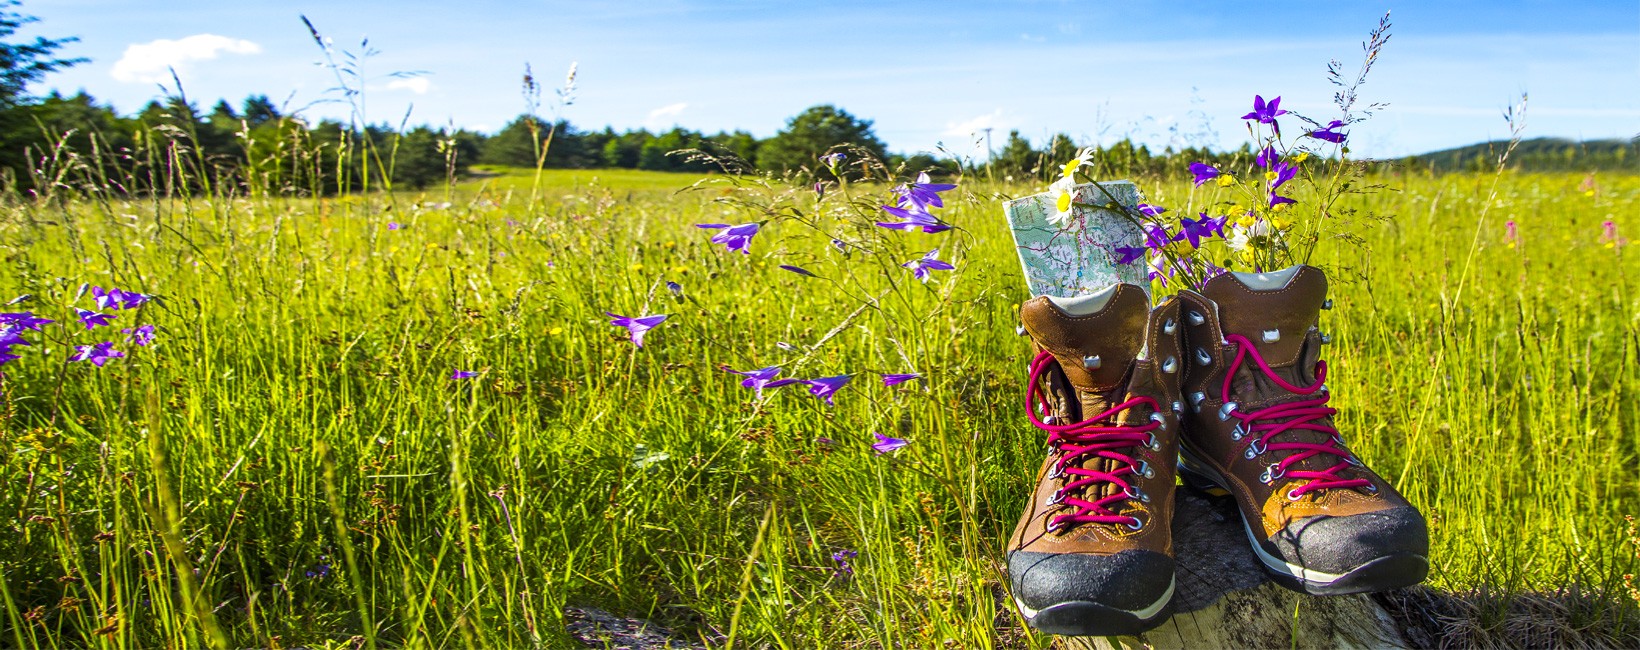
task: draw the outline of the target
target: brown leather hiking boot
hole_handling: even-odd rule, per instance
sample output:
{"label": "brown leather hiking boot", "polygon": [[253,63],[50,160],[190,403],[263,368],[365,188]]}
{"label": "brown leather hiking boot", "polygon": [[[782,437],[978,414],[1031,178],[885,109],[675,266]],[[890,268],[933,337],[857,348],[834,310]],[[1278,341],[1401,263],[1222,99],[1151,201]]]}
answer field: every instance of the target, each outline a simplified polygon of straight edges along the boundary
{"label": "brown leather hiking boot", "polygon": [[1181,438],[1180,465],[1188,485],[1221,487],[1236,499],[1252,548],[1279,584],[1300,592],[1325,595],[1380,591],[1415,585],[1426,577],[1428,545],[1425,520],[1414,507],[1351,453],[1331,421],[1336,410],[1327,406],[1326,365],[1319,357],[1327,338],[1318,331],[1319,310],[1330,307],[1325,276],[1319,269],[1303,265],[1268,273],[1225,273],[1206,282],[1200,292],[1180,293],[1189,359],[1183,378],[1188,409]]}
{"label": "brown leather hiking boot", "polygon": [[1100,293],[1075,299],[1034,298],[1021,306],[1021,318],[1038,351],[1031,365],[1026,408],[1032,423],[1049,433],[1050,451],[1038,474],[1037,486],[1010,541],[1007,558],[1014,600],[1032,627],[1057,635],[1134,635],[1157,626],[1171,615],[1174,579],[1171,533],[1179,408],[1178,374],[1184,367],[1175,300],[1151,310],[1147,293],[1135,284],[1118,284]]}

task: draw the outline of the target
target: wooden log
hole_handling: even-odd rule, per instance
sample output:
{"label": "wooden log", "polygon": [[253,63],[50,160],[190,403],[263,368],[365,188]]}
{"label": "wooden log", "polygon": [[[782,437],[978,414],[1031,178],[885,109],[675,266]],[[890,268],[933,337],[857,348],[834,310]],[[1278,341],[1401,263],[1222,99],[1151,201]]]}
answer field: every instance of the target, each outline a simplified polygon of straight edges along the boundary
{"label": "wooden log", "polygon": [[1271,582],[1250,547],[1234,504],[1226,498],[1212,498],[1183,487],[1178,490],[1173,526],[1177,573],[1174,617],[1159,627],[1139,637],[1064,637],[1064,647],[1078,649],[1151,648],[1406,648],[1411,646],[1389,611],[1370,595],[1311,596],[1290,591]]}

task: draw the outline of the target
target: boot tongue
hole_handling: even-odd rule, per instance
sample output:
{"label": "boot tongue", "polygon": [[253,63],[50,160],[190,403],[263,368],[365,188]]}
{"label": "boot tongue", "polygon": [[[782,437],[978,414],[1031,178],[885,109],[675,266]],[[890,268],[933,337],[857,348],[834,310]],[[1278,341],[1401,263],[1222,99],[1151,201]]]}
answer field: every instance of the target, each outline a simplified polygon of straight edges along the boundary
{"label": "boot tongue", "polygon": [[[1266,273],[1226,273],[1211,279],[1204,286],[1201,293],[1218,304],[1218,315],[1225,335],[1237,334],[1247,338],[1278,377],[1291,384],[1306,386],[1314,382],[1313,368],[1320,351],[1307,345],[1308,331],[1317,325],[1320,311],[1327,294],[1327,279],[1319,269],[1304,264]],[[1314,398],[1295,395],[1271,381],[1252,359],[1243,360],[1240,371],[1232,384],[1235,398],[1246,403],[1266,404]],[[1289,467],[1289,471],[1296,470],[1321,471],[1337,463],[1339,457],[1321,453]],[[1296,442],[1323,443],[1330,437],[1324,433],[1294,428],[1275,439]]]}
{"label": "boot tongue", "polygon": [[1288,368],[1298,364],[1309,330],[1317,324],[1320,310],[1327,294],[1327,279],[1319,269],[1305,265],[1297,265],[1283,270],[1263,273],[1225,273],[1211,279],[1203,286],[1201,293],[1218,304],[1220,321],[1225,334],[1238,334],[1248,339],[1272,369]]}
{"label": "boot tongue", "polygon": [[1069,299],[1034,298],[1021,305],[1021,320],[1026,330],[1038,346],[1054,355],[1066,377],[1077,392],[1084,418],[1096,415],[1124,396],[1124,390],[1133,362],[1142,350],[1149,311],[1149,297],[1139,286],[1123,283],[1091,296]]}

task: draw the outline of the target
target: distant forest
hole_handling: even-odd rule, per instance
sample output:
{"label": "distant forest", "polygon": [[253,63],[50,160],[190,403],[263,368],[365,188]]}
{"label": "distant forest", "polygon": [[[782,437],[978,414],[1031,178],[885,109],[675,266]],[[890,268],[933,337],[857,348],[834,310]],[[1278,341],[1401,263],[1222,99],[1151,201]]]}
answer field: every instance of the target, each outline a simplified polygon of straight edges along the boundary
{"label": "distant forest", "polygon": [[[644,130],[586,130],[566,122],[549,123],[535,116],[520,116],[497,133],[419,126],[400,130],[384,124],[355,129],[330,119],[312,122],[282,113],[266,95],[250,96],[236,106],[220,100],[208,112],[178,98],[152,102],[134,115],[123,116],[84,93],[68,96],[53,94],[0,109],[0,184],[22,191],[67,175],[72,167],[107,180],[107,187],[136,193],[150,189],[151,167],[186,164],[197,183],[235,183],[283,193],[320,194],[385,187],[424,188],[468,175],[473,164],[535,167],[539,142],[547,147],[542,164],[549,168],[617,168],[688,172],[721,171],[720,165],[681,152],[694,148],[728,159],[731,170],[791,173],[806,177],[826,174],[816,158],[839,146],[850,145],[906,172],[957,173],[961,162],[929,154],[891,154],[872,131],[872,123],[828,104],[799,112],[773,137],[760,138],[743,131],[708,134],[681,128],[655,132]],[[1542,137],[1521,142],[1509,160],[1513,169],[1542,171],[1640,171],[1640,141],[1604,140],[1579,142]],[[1125,140],[1103,147],[1096,163],[1104,173],[1126,175],[1180,173],[1196,160],[1222,161],[1249,151],[1216,152],[1198,148],[1158,151]],[[1055,136],[1038,146],[1013,131],[979,170],[1001,177],[1045,179],[1056,164],[1075,155],[1079,145],[1066,135]],[[1490,142],[1387,161],[1400,169],[1439,172],[1492,169],[1508,142]]]}
{"label": "distant forest", "polygon": [[[890,153],[872,130],[873,123],[832,105],[813,106],[797,114],[775,135],[762,139],[741,130],[708,134],[681,128],[657,132],[645,130],[586,130],[567,122],[549,123],[532,114],[522,115],[493,135],[455,128],[353,125],[331,120],[312,121],[279,108],[265,94],[248,97],[236,105],[221,99],[207,111],[181,96],[154,101],[133,115],[122,115],[86,94],[34,96],[25,91],[49,74],[85,61],[58,57],[57,51],[75,38],[17,40],[18,29],[36,19],[14,12],[15,0],[0,0],[0,192],[36,192],[48,188],[123,193],[211,190],[310,195],[395,188],[424,188],[467,176],[474,164],[561,168],[619,168],[685,172],[771,172],[805,180],[830,175],[817,158],[833,151],[851,152],[854,164],[869,156],[902,175],[925,171],[937,174],[982,173],[998,179],[1049,180],[1057,166],[1075,155],[1080,144],[1062,133],[1035,145],[1015,131],[984,161],[959,161],[943,155]],[[1536,138],[1522,142],[1509,160],[1512,167],[1525,170],[1640,170],[1640,140],[1572,141]],[[1201,148],[1155,151],[1124,139],[1100,149],[1092,162],[1098,176],[1182,175],[1190,162],[1222,163],[1252,154],[1251,150],[1211,151]],[[1497,156],[1508,144],[1493,142],[1378,163],[1431,172],[1495,168]]]}

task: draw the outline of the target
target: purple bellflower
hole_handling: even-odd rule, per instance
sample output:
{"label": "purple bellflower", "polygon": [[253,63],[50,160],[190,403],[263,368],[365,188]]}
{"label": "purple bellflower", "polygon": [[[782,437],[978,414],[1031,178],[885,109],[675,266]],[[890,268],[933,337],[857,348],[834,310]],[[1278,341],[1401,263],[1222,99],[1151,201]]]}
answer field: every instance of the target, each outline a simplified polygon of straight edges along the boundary
{"label": "purple bellflower", "polygon": [[854,571],[850,563],[853,558],[857,557],[857,552],[849,549],[845,549],[832,553],[831,558],[837,565],[833,570],[833,577],[840,578],[846,578],[853,575]]}
{"label": "purple bellflower", "polygon": [[1155,206],[1145,203],[1139,203],[1136,207],[1141,214],[1152,217],[1157,217],[1166,212],[1168,209],[1157,206]]}
{"label": "purple bellflower", "polygon": [[951,226],[945,224],[927,212],[926,207],[919,205],[912,205],[903,208],[894,206],[882,205],[880,209],[902,220],[894,222],[877,222],[876,225],[883,228],[909,231],[919,229],[928,235],[950,230]]}
{"label": "purple bellflower", "polygon": [[745,376],[740,385],[756,390],[756,398],[761,400],[764,388],[775,388],[791,384],[798,383],[799,380],[790,378],[784,379],[774,379],[782,370],[778,367],[772,366],[760,369],[745,371],[738,371],[723,367],[722,369],[730,373]]}
{"label": "purple bellflower", "polygon": [[779,268],[800,275],[808,277],[820,277],[815,274],[801,267],[793,265],[780,265]]}
{"label": "purple bellflower", "polygon": [[904,373],[900,374],[892,373],[885,373],[881,375],[885,387],[890,387],[913,380],[919,379],[923,376],[919,373]]}
{"label": "purple bellflower", "polygon": [[1208,217],[1204,211],[1198,221],[1185,216],[1181,221],[1181,232],[1174,237],[1174,241],[1188,240],[1192,248],[1200,248],[1200,240],[1209,238],[1215,235],[1223,237],[1223,226],[1226,221],[1223,217],[1216,219]]}
{"label": "purple bellflower", "polygon": [[124,357],[124,353],[112,349],[113,342],[103,342],[92,345],[77,345],[75,354],[70,357],[70,361],[89,361],[101,368],[109,359]]}
{"label": "purple bellflower", "polygon": [[1189,165],[1189,169],[1194,176],[1194,185],[1198,187],[1210,180],[1223,175],[1223,172],[1213,166],[1200,162],[1194,162]]}
{"label": "purple bellflower", "polygon": [[99,309],[119,309],[122,301],[122,292],[118,289],[105,289],[98,286],[94,286],[89,289],[94,301]]}
{"label": "purple bellflower", "polygon": [[876,455],[881,455],[889,453],[909,445],[909,441],[884,435],[880,433],[872,434],[877,438],[877,442],[871,445]]}
{"label": "purple bellflower", "polygon": [[108,326],[112,324],[108,321],[116,317],[111,314],[105,314],[89,310],[81,309],[77,310],[79,320],[86,329],[89,330],[99,326]]}
{"label": "purple bellflower", "polygon": [[630,339],[637,347],[642,348],[644,334],[660,324],[668,318],[667,314],[661,314],[638,317],[626,317],[606,311],[605,314],[611,317],[610,325],[626,328],[629,332]]}
{"label": "purple bellflower", "polygon": [[1267,168],[1271,167],[1280,161],[1280,154],[1275,150],[1273,146],[1267,146],[1255,157],[1255,163],[1258,167]]}
{"label": "purple bellflower", "polygon": [[0,313],[0,325],[9,326],[14,329],[40,331],[42,326],[56,321],[34,316],[31,311],[10,313]]}
{"label": "purple bellflower", "polygon": [[929,207],[945,207],[938,193],[952,190],[956,188],[956,184],[940,184],[932,183],[928,174],[924,172],[919,174],[917,181],[896,187],[893,191],[898,197],[897,204],[901,207],[919,206],[925,209]]}
{"label": "purple bellflower", "polygon": [[750,242],[760,229],[760,224],[755,222],[738,225],[720,224],[696,224],[696,228],[707,229],[719,229],[723,231],[714,235],[711,239],[712,243],[722,244],[730,251],[738,251],[748,255]]}
{"label": "purple bellflower", "polygon": [[1174,241],[1174,237],[1167,233],[1165,226],[1154,223],[1147,223],[1142,226],[1146,234],[1146,247],[1152,250],[1159,250]]}
{"label": "purple bellflower", "polygon": [[956,267],[951,264],[938,259],[939,248],[927,252],[922,258],[904,263],[902,267],[911,269],[915,278],[926,283],[930,276],[930,271],[937,270],[952,270]]}
{"label": "purple bellflower", "polygon": [[451,380],[455,380],[466,379],[476,377],[479,373],[471,371],[455,370],[450,377]]}
{"label": "purple bellflower", "polygon": [[1274,178],[1270,180],[1270,187],[1272,191],[1294,178],[1297,172],[1297,167],[1285,162],[1277,162],[1272,170],[1275,174]]}
{"label": "purple bellflower", "polygon": [[1291,198],[1279,195],[1272,189],[1269,195],[1269,207],[1273,208],[1277,205],[1298,203],[1297,201]]}
{"label": "purple bellflower", "polygon": [[1147,249],[1140,247],[1119,246],[1113,250],[1118,256],[1116,264],[1125,265],[1129,265],[1142,258],[1146,252]]}
{"label": "purple bellflower", "polygon": [[1332,143],[1339,144],[1345,142],[1348,134],[1336,131],[1346,124],[1339,120],[1332,120],[1326,127],[1307,133],[1310,137]]}
{"label": "purple bellflower", "polygon": [[1256,95],[1252,112],[1241,117],[1245,120],[1252,120],[1271,125],[1276,134],[1279,135],[1279,125],[1275,118],[1288,112],[1279,108],[1280,96],[1274,97],[1267,104],[1261,95]]}
{"label": "purple bellflower", "polygon": [[841,375],[801,381],[808,386],[810,394],[824,399],[828,406],[834,406],[833,395],[851,381],[852,375]]}
{"label": "purple bellflower", "polygon": [[146,346],[152,343],[155,331],[155,326],[151,324],[146,324],[133,328],[127,328],[120,330],[124,333],[128,335],[127,342],[140,346]]}

